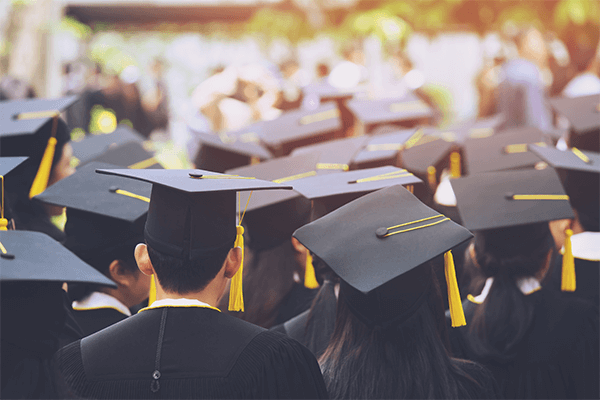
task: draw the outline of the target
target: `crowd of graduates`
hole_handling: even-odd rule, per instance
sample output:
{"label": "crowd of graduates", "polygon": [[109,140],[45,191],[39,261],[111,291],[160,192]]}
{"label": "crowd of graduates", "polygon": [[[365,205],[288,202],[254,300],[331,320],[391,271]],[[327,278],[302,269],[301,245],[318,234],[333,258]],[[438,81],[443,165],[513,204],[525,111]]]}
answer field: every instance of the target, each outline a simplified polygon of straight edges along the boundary
{"label": "crowd of graduates", "polygon": [[[1,340],[1,398],[532,398],[598,398],[600,394],[599,346],[600,220],[600,88],[570,82],[562,95],[548,96],[536,64],[525,56],[535,31],[523,31],[519,56],[502,64],[492,103],[482,118],[440,128],[440,111],[415,82],[420,79],[403,53],[395,54],[407,80],[395,92],[373,98],[357,47],[349,47],[344,62],[318,81],[292,85],[284,92],[260,66],[231,66],[217,71],[194,91],[191,99],[204,123],[191,124],[188,151],[193,170],[171,169],[159,162],[147,142],[148,135],[121,124],[109,133],[89,134],[71,141],[71,130],[87,126],[89,108],[76,95],[55,99],[19,99],[4,94],[0,103],[0,173],[2,189],[0,228]],[[596,52],[585,61],[587,70],[573,79],[598,80]],[[59,229],[52,217],[66,212],[66,223]],[[285,65],[290,79],[299,71],[293,63]]]}

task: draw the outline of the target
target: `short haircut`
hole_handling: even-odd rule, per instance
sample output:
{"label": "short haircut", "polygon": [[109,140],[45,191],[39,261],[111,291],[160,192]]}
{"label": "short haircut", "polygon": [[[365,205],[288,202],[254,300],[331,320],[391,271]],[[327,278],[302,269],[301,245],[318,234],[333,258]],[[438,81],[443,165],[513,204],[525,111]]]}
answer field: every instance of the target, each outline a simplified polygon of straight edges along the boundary
{"label": "short haircut", "polygon": [[153,267],[162,288],[167,291],[179,294],[183,294],[198,291],[204,289],[215,277],[222,267],[230,250],[230,247],[210,253],[205,257],[192,260],[179,258],[168,255],[157,250],[148,245],[148,252]]}

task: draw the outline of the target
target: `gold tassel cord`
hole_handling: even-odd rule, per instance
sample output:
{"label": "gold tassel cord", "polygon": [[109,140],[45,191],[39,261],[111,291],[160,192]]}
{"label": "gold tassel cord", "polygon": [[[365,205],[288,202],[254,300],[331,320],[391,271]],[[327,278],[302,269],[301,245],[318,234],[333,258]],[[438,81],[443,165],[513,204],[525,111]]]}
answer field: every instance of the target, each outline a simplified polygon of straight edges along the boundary
{"label": "gold tassel cord", "polygon": [[561,286],[561,290],[564,291],[572,292],[576,290],[576,277],[575,272],[574,257],[572,253],[572,249],[571,236],[573,235],[573,231],[571,229],[567,229],[564,234],[566,234],[564,248],[565,250],[563,256],[562,269]]}
{"label": "gold tassel cord", "polygon": [[461,175],[461,158],[460,153],[459,153],[455,151],[451,153],[450,158],[450,166],[451,174],[452,178],[459,178]]}
{"label": "gold tassel cord", "polygon": [[385,180],[390,179],[394,179],[406,177],[413,176],[413,174],[408,172],[405,169],[400,171],[395,171],[391,173],[388,173],[374,176],[360,179],[352,181],[348,183],[361,183],[377,181]]}
{"label": "gold tassel cord", "polygon": [[234,247],[240,247],[242,252],[240,268],[238,270],[231,280],[228,310],[231,311],[239,311],[244,312],[243,285],[242,279],[243,277],[244,255],[244,240],[243,236],[244,230],[242,224],[252,193],[251,191],[249,196],[243,213],[239,217],[240,209],[240,195],[238,191],[238,224],[236,227],[236,237]]}
{"label": "gold tassel cord", "polygon": [[3,244],[0,241],[0,250],[3,254],[7,254],[7,251]]}
{"label": "gold tassel cord", "polygon": [[569,196],[567,195],[561,195],[541,194],[533,195],[519,194],[515,194],[511,196],[512,201],[513,200],[565,200],[569,201]]}
{"label": "gold tassel cord", "polygon": [[298,174],[282,178],[272,180],[272,182],[277,183],[282,183],[296,180],[301,179],[307,177],[315,176],[317,173],[316,171],[309,171],[307,172]]}
{"label": "gold tassel cord", "polygon": [[448,289],[449,311],[450,311],[452,327],[466,326],[466,322],[456,276],[455,268],[452,254],[450,250],[444,254],[445,268],[445,275]]}
{"label": "gold tassel cord", "polygon": [[45,150],[39,167],[30,190],[29,195],[30,199],[41,193],[46,189],[50,175],[57,142],[56,136],[56,132],[58,124],[58,115],[56,112],[53,119],[52,131]]}
{"label": "gold tassel cord", "polygon": [[339,170],[348,171],[350,167],[346,164],[334,163],[317,163],[316,166],[317,169],[326,170]]}
{"label": "gold tassel cord", "polygon": [[156,286],[156,282],[155,280],[156,278],[154,274],[151,275],[151,280],[150,284],[148,302],[148,306],[151,306],[156,300],[156,295],[157,291]]}
{"label": "gold tassel cord", "polygon": [[[451,219],[442,215],[437,215],[439,216],[432,217],[417,221],[415,221],[408,223],[402,224],[399,226],[403,226],[420,222],[424,220],[428,220],[434,218],[445,217],[441,220],[437,221],[424,225],[416,227],[409,228],[402,230],[394,232],[390,232],[386,233],[383,237],[386,237],[401,233],[409,232],[415,230],[432,226],[436,225],[443,222],[448,221]],[[391,227],[393,228],[388,228],[388,232],[390,229],[394,229],[397,227]]]}
{"label": "gold tassel cord", "polygon": [[306,256],[305,273],[304,282],[304,286],[309,289],[315,289],[319,287],[318,281],[317,281],[315,272],[313,264],[313,260],[309,250],[307,248]]}
{"label": "gold tassel cord", "polygon": [[429,185],[431,189],[435,188],[437,184],[437,178],[436,176],[437,172],[435,167],[430,165],[427,169],[427,176]]}
{"label": "gold tassel cord", "polygon": [[423,131],[422,129],[418,129],[404,144],[404,148],[408,149],[409,148],[413,147],[424,135]]}
{"label": "gold tassel cord", "polygon": [[112,186],[109,190],[110,192],[122,195],[140,200],[149,203],[150,201],[151,200],[147,197],[143,196],[124,190],[113,187]]}
{"label": "gold tassel cord", "polygon": [[571,150],[573,154],[574,154],[585,163],[590,163],[591,161],[583,152],[578,149],[574,147]]}
{"label": "gold tassel cord", "polygon": [[159,164],[158,160],[154,157],[149,158],[141,161],[128,166],[127,168],[132,169],[145,169],[157,164]]}
{"label": "gold tassel cord", "polygon": [[337,118],[340,116],[340,112],[337,108],[331,110],[325,111],[310,115],[303,116],[299,121],[301,125],[307,125],[312,123],[321,122],[330,119]]}
{"label": "gold tassel cord", "polygon": [[399,143],[387,143],[383,144],[371,144],[366,147],[366,151],[400,151],[404,148],[403,144]]}
{"label": "gold tassel cord", "polygon": [[8,222],[8,221],[4,216],[5,203],[4,202],[4,176],[0,175],[1,185],[1,201],[2,201],[0,205],[0,231],[4,231],[7,230]]}

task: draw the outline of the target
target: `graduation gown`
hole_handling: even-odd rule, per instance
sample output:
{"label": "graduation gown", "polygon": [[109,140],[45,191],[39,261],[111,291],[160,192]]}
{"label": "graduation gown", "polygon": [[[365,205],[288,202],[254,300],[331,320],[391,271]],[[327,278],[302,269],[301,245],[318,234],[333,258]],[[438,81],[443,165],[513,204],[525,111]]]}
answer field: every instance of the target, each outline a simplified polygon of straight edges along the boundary
{"label": "graduation gown", "polygon": [[83,332],[83,336],[88,336],[107,327],[123,320],[131,315],[130,310],[115,298],[107,294],[100,292],[93,292],[81,300],[73,302],[73,316]]}
{"label": "graduation gown", "polygon": [[454,356],[469,359],[481,363],[491,371],[500,387],[501,395],[506,398],[561,398],[599,398],[599,345],[598,340],[599,328],[598,309],[588,302],[551,290],[542,288],[528,295],[533,305],[533,320],[528,332],[523,339],[518,352],[514,357],[502,360],[479,356],[473,349],[469,325],[477,308],[482,306],[467,300],[463,304],[468,326],[457,328],[449,328],[450,339]]}
{"label": "graduation gown", "polygon": [[61,349],[55,356],[58,369],[69,392],[64,395],[88,398],[326,398],[327,394],[319,366],[310,352],[298,343],[284,336],[221,313],[217,309],[202,307],[166,307],[147,308],[136,315]]}

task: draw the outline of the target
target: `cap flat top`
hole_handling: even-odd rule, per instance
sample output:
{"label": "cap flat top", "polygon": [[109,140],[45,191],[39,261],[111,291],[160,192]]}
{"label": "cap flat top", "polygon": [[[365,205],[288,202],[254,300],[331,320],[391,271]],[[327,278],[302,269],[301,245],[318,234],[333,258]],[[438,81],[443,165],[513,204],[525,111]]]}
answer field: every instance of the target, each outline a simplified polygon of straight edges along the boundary
{"label": "cap flat top", "polygon": [[331,86],[328,82],[324,81],[319,83],[312,83],[304,87],[303,91],[306,96],[312,95],[316,95],[321,100],[340,99],[344,99],[353,97],[357,93],[361,92],[365,89],[361,87],[352,88],[348,89],[341,89]]}
{"label": "cap flat top", "polygon": [[89,161],[101,162],[114,165],[114,166],[131,168],[136,169],[162,169],[162,166],[152,153],[144,149],[141,142],[135,141],[131,141],[110,148],[100,155]]}
{"label": "cap flat top", "polygon": [[452,126],[446,130],[451,132],[455,137],[455,141],[459,142],[463,142],[468,139],[471,138],[475,139],[488,137],[498,133],[502,125],[506,119],[504,115],[500,113],[489,117],[466,121]]}
{"label": "cap flat top", "polygon": [[3,176],[7,175],[9,173],[15,168],[25,161],[29,157],[0,157],[0,175]]}
{"label": "cap flat top", "polygon": [[119,125],[116,130],[108,134],[94,134],[85,136],[81,141],[71,141],[71,145],[73,149],[73,155],[83,163],[87,162],[96,157],[99,156],[110,148],[116,146],[129,142],[143,142],[144,138],[138,133],[126,125]]}
{"label": "cap flat top", "polygon": [[370,137],[364,148],[355,156],[354,161],[356,163],[363,163],[386,159],[396,156],[398,152],[402,150],[406,141],[412,137],[416,133],[417,129],[405,129],[394,132]]}
{"label": "cap flat top", "polygon": [[401,156],[401,162],[403,166],[413,172],[421,174],[426,174],[429,166],[437,166],[443,158],[449,154],[454,147],[453,143],[444,140],[437,136],[434,131],[429,130],[430,134],[426,134],[412,146],[406,147]]}
{"label": "cap flat top", "polygon": [[264,160],[272,157],[271,153],[261,145],[261,139],[262,125],[258,123],[239,131],[221,134],[210,133],[195,131],[194,135],[198,138],[202,146],[206,146],[213,147],[224,150],[228,152],[252,157],[253,156],[258,157]]}
{"label": "cap flat top", "polygon": [[112,281],[81,260],[58,242],[45,234],[37,232],[21,231],[0,231],[0,240],[9,255],[14,255],[13,260],[5,257],[0,258],[0,281],[44,281],[67,282],[84,282],[117,287]]}
{"label": "cap flat top", "polygon": [[299,140],[312,137],[339,130],[342,126],[340,115],[337,104],[332,102],[322,104],[313,110],[296,110],[283,113],[280,117],[274,120],[262,122],[262,129],[261,138],[267,144],[273,146],[289,143]]}
{"label": "cap flat top", "polygon": [[400,121],[433,116],[433,110],[425,103],[417,97],[412,94],[401,98],[370,100],[365,100],[355,99],[348,101],[347,105],[358,120],[366,124]]}
{"label": "cap flat top", "polygon": [[121,176],[159,185],[184,192],[192,193],[211,192],[224,192],[254,190],[259,190],[280,189],[291,190],[292,186],[275,183],[250,177],[239,177],[228,175],[197,169],[171,169],[167,170],[163,169],[97,169],[96,172],[102,174]]}
{"label": "cap flat top", "polygon": [[600,153],[598,153],[587,151],[579,151],[571,149],[563,151],[548,146],[530,145],[530,150],[541,158],[546,162],[555,168],[571,170],[583,171],[587,172],[600,173]]}
{"label": "cap flat top", "polygon": [[23,113],[32,113],[52,111],[57,111],[61,112],[65,110],[73,104],[77,100],[77,96],[69,96],[57,99],[32,99],[5,101],[0,102],[0,137],[31,135],[37,132],[51,117],[46,115],[36,118],[18,119],[18,116]]}
{"label": "cap flat top", "polygon": [[[316,165],[319,155],[314,153],[308,153],[299,155],[283,157],[270,160],[254,165],[237,168],[226,171],[227,174],[246,176],[250,176],[269,181],[276,181],[280,180],[284,183],[292,185],[294,181],[300,179],[304,176],[311,176],[316,175]],[[294,191],[280,191],[272,193],[253,193],[250,201],[248,205],[247,211],[251,211],[286,201],[299,196],[298,192]],[[244,193],[241,197],[241,203],[246,204],[249,195]]]}
{"label": "cap flat top", "polygon": [[574,217],[568,199],[515,199],[510,196],[533,195],[552,195],[567,196],[555,171],[552,167],[541,170],[529,170],[494,172],[479,174],[450,180],[453,189],[456,196],[458,209],[465,227],[471,230],[481,230],[514,226]]}
{"label": "cap flat top", "polygon": [[61,180],[48,188],[35,198],[42,202],[118,219],[130,222],[134,222],[146,214],[148,210],[148,202],[115,192],[114,189],[121,189],[136,195],[150,198],[152,187],[149,183],[133,180],[118,176],[97,174],[95,169],[107,169],[116,168],[116,166],[104,163],[92,162],[77,170],[75,174]]}
{"label": "cap flat top", "polygon": [[369,139],[366,135],[359,137],[353,137],[333,140],[312,145],[297,148],[290,154],[297,155],[311,153],[319,154],[316,167],[318,173],[340,172],[348,169],[353,160]]}
{"label": "cap flat top", "polygon": [[583,133],[600,128],[600,95],[591,95],[572,98],[555,97],[549,100],[551,107],[559,114],[568,119],[575,133]]}
{"label": "cap flat top", "polygon": [[365,193],[377,190],[386,187],[394,185],[407,185],[423,182],[408,171],[392,166],[381,167],[316,176],[301,179],[291,182],[295,190],[309,199],[314,199],[344,194],[361,193]]}
{"label": "cap flat top", "polygon": [[468,173],[470,174],[521,168],[534,166],[540,159],[537,155],[527,150],[527,145],[533,143],[543,143],[545,139],[544,133],[535,128],[530,127],[507,130],[487,138],[473,139],[466,140],[464,144]]}
{"label": "cap flat top", "polygon": [[[407,190],[400,186],[396,185],[366,195],[345,205],[321,218],[298,229],[294,234],[297,239],[325,262],[346,282],[363,293],[367,293],[394,279],[473,237],[469,231],[426,206]],[[378,236],[376,232],[404,224],[408,225],[393,229],[387,229],[389,233],[426,225],[436,222],[434,225],[383,237]],[[410,223],[429,217],[433,218],[417,223]]]}

